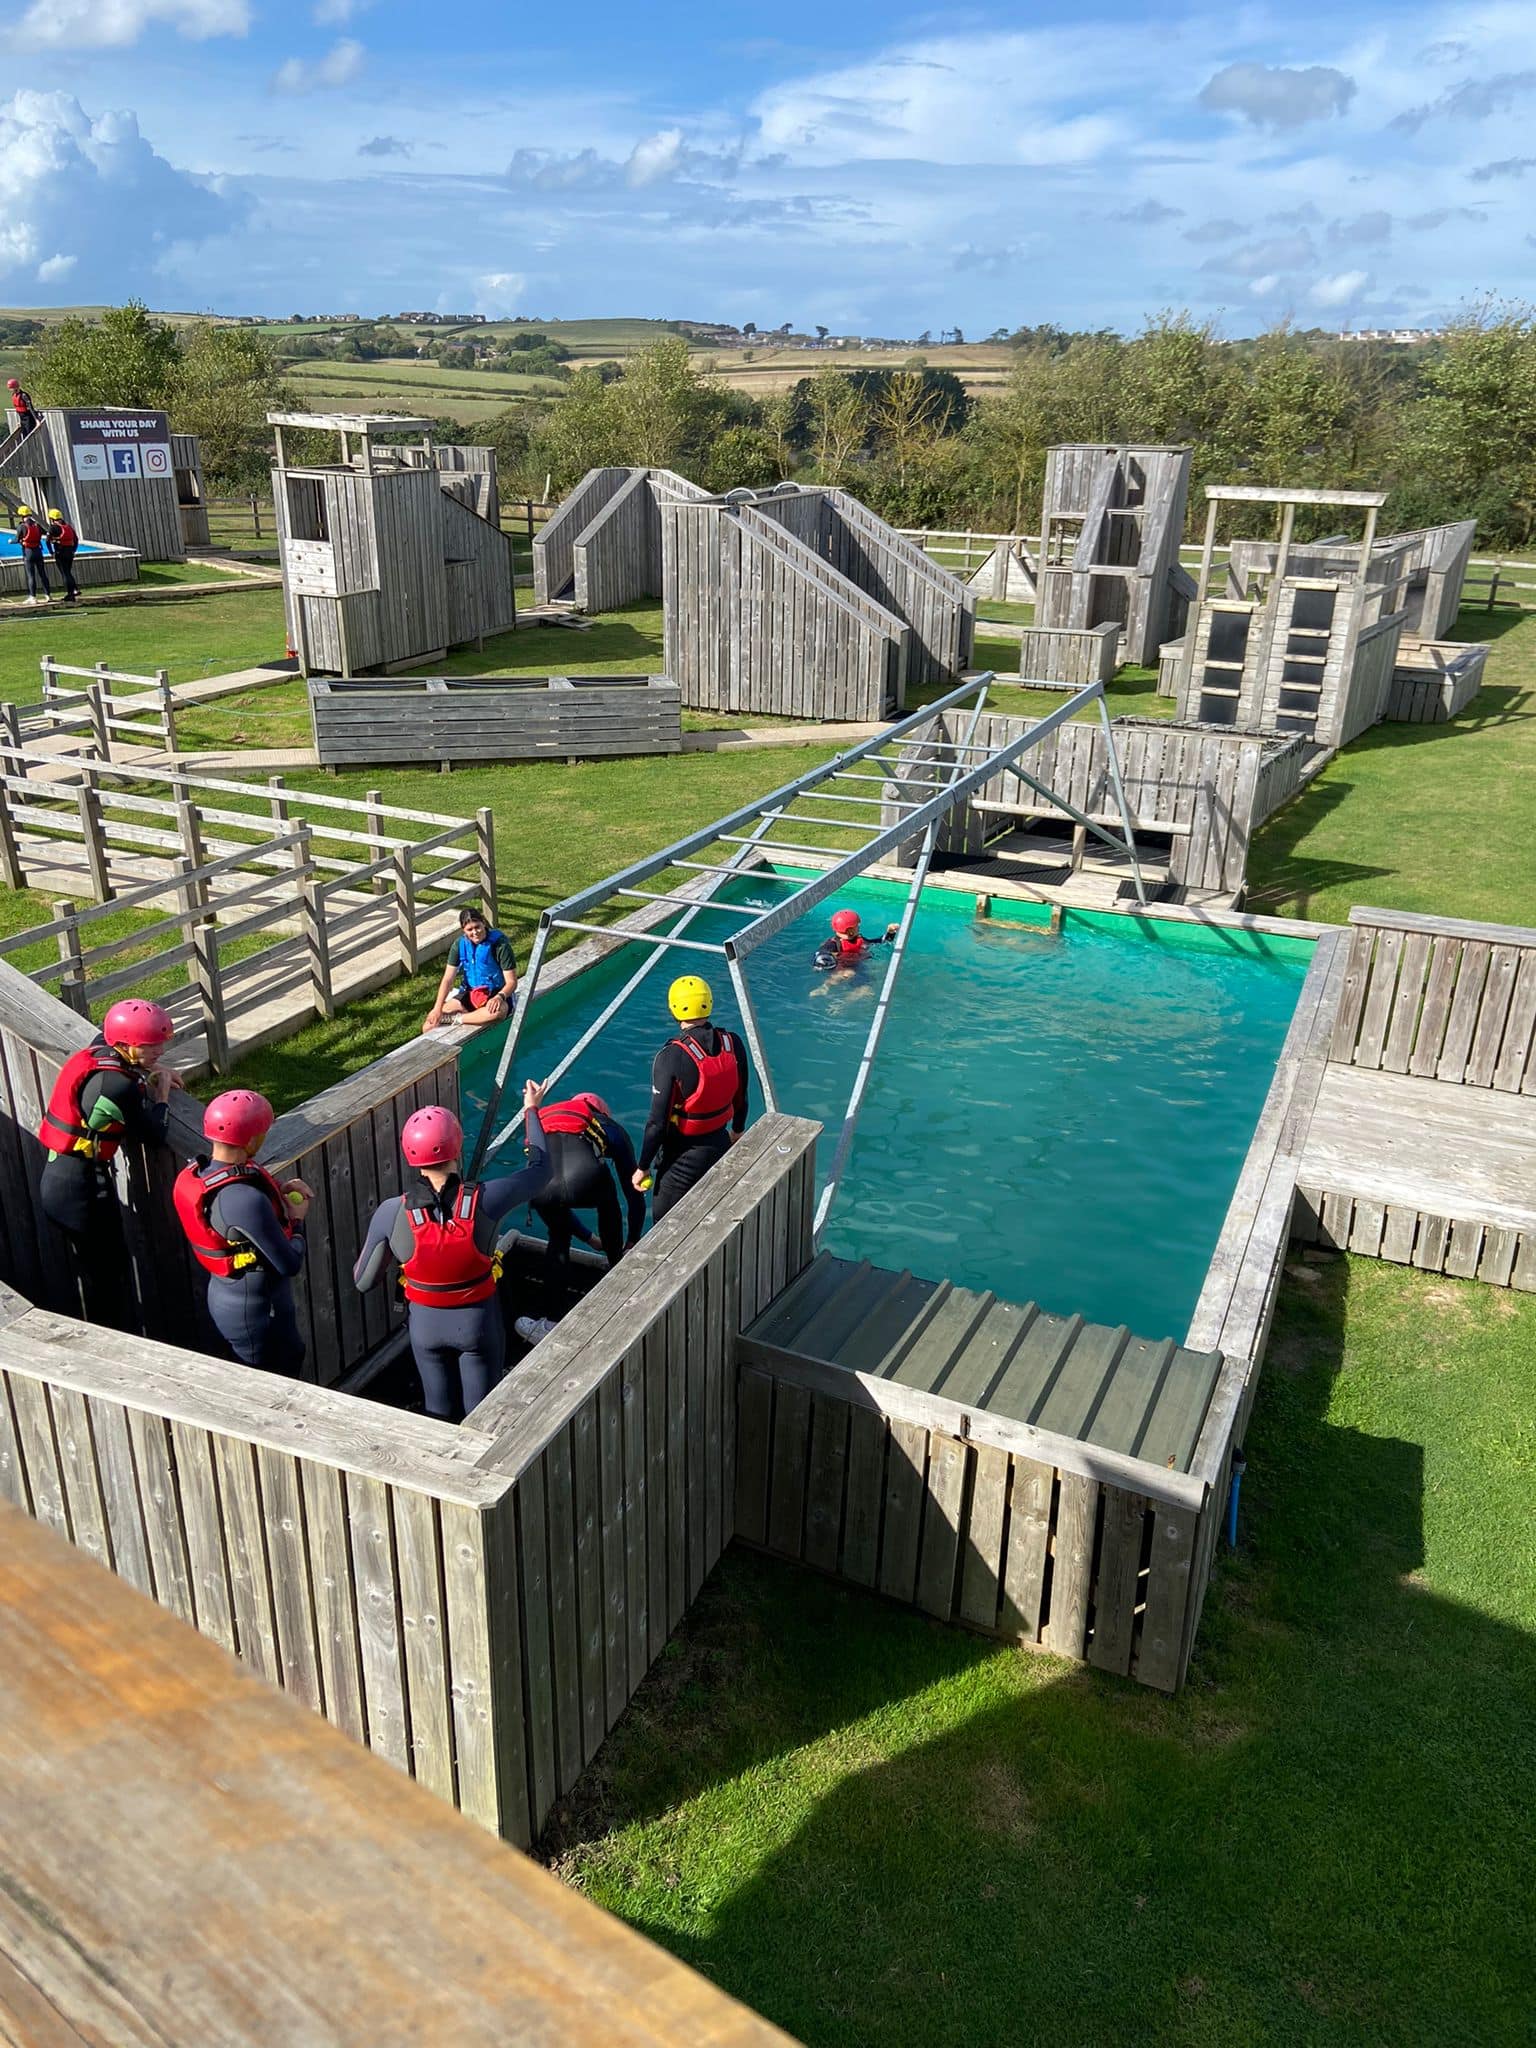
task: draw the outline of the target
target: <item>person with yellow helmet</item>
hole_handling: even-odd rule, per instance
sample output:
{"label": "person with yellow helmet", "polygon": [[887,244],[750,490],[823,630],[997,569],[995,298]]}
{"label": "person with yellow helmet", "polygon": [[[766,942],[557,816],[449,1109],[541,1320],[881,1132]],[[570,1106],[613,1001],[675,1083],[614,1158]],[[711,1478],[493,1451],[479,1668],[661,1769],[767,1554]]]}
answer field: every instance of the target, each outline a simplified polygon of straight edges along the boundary
{"label": "person with yellow helmet", "polygon": [[66,603],[78,603],[80,593],[73,571],[73,564],[79,545],[78,531],[58,508],[47,508],[47,537],[51,554],[64,582]]}
{"label": "person with yellow helmet", "polygon": [[638,1191],[649,1185],[654,1161],[653,1219],[659,1221],[694,1185],[745,1129],[750,1075],[746,1050],[736,1034],[712,1025],[713,996],[709,985],[698,975],[685,975],[673,981],[668,992],[668,1008],[681,1029],[659,1049],[653,1062],[651,1104],[632,1183]]}
{"label": "person with yellow helmet", "polygon": [[46,530],[36,513],[29,506],[19,506],[16,517],[16,536],[26,573],[28,595],[25,601],[28,605],[49,601],[51,594],[44,558]]}

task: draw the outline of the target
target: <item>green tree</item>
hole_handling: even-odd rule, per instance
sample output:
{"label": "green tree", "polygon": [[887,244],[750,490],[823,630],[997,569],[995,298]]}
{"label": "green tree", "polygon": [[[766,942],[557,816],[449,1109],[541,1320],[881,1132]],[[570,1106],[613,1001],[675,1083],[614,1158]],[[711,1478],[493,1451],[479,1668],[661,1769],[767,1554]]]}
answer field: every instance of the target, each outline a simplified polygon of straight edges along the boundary
{"label": "green tree", "polygon": [[1422,395],[1406,410],[1403,439],[1404,509],[1419,517],[1476,516],[1486,539],[1524,547],[1536,533],[1536,311],[1527,306],[1489,302],[1474,307],[1451,328],[1441,350],[1424,367]]}
{"label": "green tree", "polygon": [[120,307],[107,309],[97,322],[71,316],[50,331],[37,351],[31,375],[34,395],[40,404],[70,407],[109,405],[161,409],[169,407],[181,353],[176,332],[168,323],[155,320],[142,301],[132,300]]}
{"label": "green tree", "polygon": [[179,355],[165,405],[175,429],[199,437],[205,476],[218,486],[250,488],[264,483],[268,475],[271,436],[265,420],[269,410],[293,409],[297,396],[282,382],[281,367],[272,348],[260,335],[245,327],[199,323],[179,335]]}
{"label": "green tree", "polygon": [[805,386],[810,435],[819,480],[836,485],[844,481],[856,455],[864,448],[872,423],[869,403],[848,376],[829,367],[808,380]]}

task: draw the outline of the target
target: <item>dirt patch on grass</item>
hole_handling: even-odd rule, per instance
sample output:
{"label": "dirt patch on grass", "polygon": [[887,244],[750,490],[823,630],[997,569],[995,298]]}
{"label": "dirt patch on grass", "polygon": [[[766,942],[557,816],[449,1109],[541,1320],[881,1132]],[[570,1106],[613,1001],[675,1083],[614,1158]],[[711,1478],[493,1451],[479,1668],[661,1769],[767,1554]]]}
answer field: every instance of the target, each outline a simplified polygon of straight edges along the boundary
{"label": "dirt patch on grass", "polygon": [[986,1761],[977,1772],[973,1810],[977,1825],[984,1831],[1016,1843],[1028,1842],[1036,1835],[1037,1828],[1026,1789],[1012,1769],[1003,1760],[994,1758]]}

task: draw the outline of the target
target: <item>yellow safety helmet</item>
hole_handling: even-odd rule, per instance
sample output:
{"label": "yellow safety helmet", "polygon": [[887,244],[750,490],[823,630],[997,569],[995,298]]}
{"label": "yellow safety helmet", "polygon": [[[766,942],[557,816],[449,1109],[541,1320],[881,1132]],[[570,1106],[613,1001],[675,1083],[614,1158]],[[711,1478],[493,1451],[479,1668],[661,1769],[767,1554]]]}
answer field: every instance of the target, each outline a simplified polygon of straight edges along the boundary
{"label": "yellow safety helmet", "polygon": [[47,517],[53,521],[62,521],[63,514],[56,508],[51,507],[47,509]]}
{"label": "yellow safety helmet", "polygon": [[674,1018],[681,1023],[700,1021],[711,1016],[713,1005],[712,992],[707,982],[697,975],[685,975],[673,981],[668,992],[668,1004]]}
{"label": "yellow safety helmet", "polygon": [[26,516],[33,516],[31,507],[25,504],[17,505],[15,516],[19,517]]}

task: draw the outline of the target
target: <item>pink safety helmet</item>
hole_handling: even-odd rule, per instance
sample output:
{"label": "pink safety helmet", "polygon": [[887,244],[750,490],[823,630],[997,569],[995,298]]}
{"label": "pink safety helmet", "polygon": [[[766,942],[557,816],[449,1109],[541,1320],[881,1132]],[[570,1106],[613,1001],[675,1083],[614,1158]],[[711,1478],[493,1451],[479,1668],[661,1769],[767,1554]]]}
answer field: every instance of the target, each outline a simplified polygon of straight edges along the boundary
{"label": "pink safety helmet", "polygon": [[14,391],[19,390],[19,381],[13,377],[7,380],[8,388]]}
{"label": "pink safety helmet", "polygon": [[581,1091],[573,1100],[588,1105],[591,1111],[606,1117],[612,1118],[612,1111],[604,1098],[592,1091]]}
{"label": "pink safety helmet", "polygon": [[205,1111],[203,1125],[204,1136],[211,1140],[246,1149],[255,1149],[264,1139],[274,1123],[274,1111],[265,1097],[250,1089],[233,1089],[220,1094],[209,1103]]}
{"label": "pink safety helmet", "polygon": [[856,910],[844,909],[835,912],[831,918],[831,926],[834,932],[846,936],[857,932],[860,927],[860,915]]}
{"label": "pink safety helmet", "polygon": [[413,1113],[406,1121],[401,1134],[401,1149],[406,1162],[415,1167],[447,1165],[460,1156],[463,1148],[463,1132],[459,1120],[448,1110],[439,1106],[429,1106]]}
{"label": "pink safety helmet", "polygon": [[110,1045],[119,1048],[146,1048],[162,1046],[170,1042],[174,1034],[174,1025],[169,1013],[158,1003],[143,999],[129,998],[115,1003],[107,1010],[102,1026],[102,1035]]}

